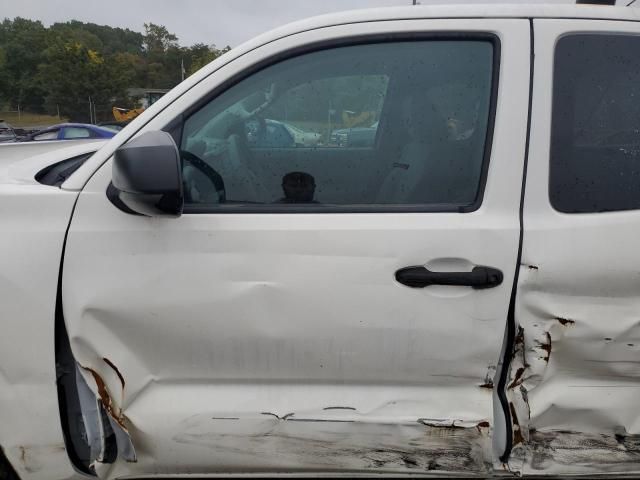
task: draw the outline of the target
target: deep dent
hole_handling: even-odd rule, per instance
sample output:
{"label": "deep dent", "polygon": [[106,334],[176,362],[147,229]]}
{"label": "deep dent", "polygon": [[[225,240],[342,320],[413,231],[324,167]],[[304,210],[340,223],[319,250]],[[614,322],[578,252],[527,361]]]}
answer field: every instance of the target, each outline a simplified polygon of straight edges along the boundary
{"label": "deep dent", "polygon": [[[545,271],[542,267],[523,266],[519,295],[519,323],[511,366],[508,393],[513,420],[514,446],[509,468],[522,474],[557,474],[640,473],[640,413],[637,408],[637,396],[640,391],[640,362],[634,349],[640,334],[640,319],[624,318],[614,321],[596,314],[569,315],[571,302],[581,301],[577,298],[569,299],[560,292],[547,290],[538,276]],[[604,297],[601,301],[610,313],[617,310],[610,305],[615,301]]]}

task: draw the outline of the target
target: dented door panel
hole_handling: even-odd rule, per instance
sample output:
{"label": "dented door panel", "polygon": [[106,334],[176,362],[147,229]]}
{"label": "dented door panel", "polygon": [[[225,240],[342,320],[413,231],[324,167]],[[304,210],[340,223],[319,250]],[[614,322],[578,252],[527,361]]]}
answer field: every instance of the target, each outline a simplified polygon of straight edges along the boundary
{"label": "dented door panel", "polygon": [[[122,437],[114,463],[95,460],[94,466],[101,479],[126,475],[306,472],[469,473],[485,475],[493,469],[492,439],[505,433],[493,429],[493,381],[499,359],[517,255],[519,230],[518,203],[523,164],[527,114],[529,37],[527,21],[483,19],[369,23],[309,32],[284,39],[247,55],[245,66],[288,48],[327,37],[387,32],[410,28],[425,31],[469,30],[495,33],[501,41],[500,78],[494,136],[483,205],[473,213],[316,214],[204,214],[165,219],[127,215],[114,207],[104,193],[111,179],[110,161],[97,171],[82,192],[70,227],[63,274],[63,307],[70,343],[80,374],[102,406],[114,433]],[[441,286],[413,289],[395,282],[394,272],[409,265],[425,265],[436,271],[469,271],[475,265],[489,265],[504,272],[503,284],[493,289],[475,290],[469,287]],[[198,99],[186,95],[150,123],[158,129]],[[228,78],[230,64],[194,88],[201,97]]]}
{"label": "dented door panel", "polygon": [[610,32],[640,34],[637,24],[621,22],[535,20],[535,58],[531,142],[524,209],[524,242],[518,289],[516,317],[519,325],[511,371],[510,394],[519,425],[515,427],[517,443],[511,466],[530,474],[640,473],[640,410],[638,406],[640,387],[640,267],[637,251],[637,239],[640,228],[640,211],[570,214],[558,212],[551,206],[548,193],[550,137],[554,47],[558,38],[568,32]]}

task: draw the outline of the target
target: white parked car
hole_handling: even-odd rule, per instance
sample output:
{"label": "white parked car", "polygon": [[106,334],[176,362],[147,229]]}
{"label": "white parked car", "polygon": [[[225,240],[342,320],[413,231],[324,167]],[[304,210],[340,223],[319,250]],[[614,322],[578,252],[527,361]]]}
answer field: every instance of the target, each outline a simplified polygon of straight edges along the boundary
{"label": "white parked car", "polygon": [[[326,475],[384,474],[544,476],[640,474],[640,256],[640,17],[635,9],[598,6],[474,6],[382,8],[331,15],[296,23],[261,36],[225,54],[168,93],[92,155],[88,144],[12,163],[0,173],[0,303],[3,313],[0,340],[0,470],[24,479],[117,478],[293,474]],[[247,123],[261,118],[307,125],[327,134],[336,129],[330,111],[372,112],[379,124],[369,147],[255,148],[247,140]]]}

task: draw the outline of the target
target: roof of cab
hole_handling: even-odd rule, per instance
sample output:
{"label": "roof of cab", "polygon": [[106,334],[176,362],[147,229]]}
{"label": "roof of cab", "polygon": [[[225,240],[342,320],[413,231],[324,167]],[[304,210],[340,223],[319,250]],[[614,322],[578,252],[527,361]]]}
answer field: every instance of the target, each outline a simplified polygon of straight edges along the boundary
{"label": "roof of cab", "polygon": [[561,4],[529,4],[522,3],[467,4],[413,5],[393,7],[386,7],[358,10],[352,10],[313,17],[287,25],[282,28],[295,27],[297,31],[326,26],[368,21],[439,18],[562,18],[619,20],[636,21],[640,20],[640,12],[636,8],[620,6]]}

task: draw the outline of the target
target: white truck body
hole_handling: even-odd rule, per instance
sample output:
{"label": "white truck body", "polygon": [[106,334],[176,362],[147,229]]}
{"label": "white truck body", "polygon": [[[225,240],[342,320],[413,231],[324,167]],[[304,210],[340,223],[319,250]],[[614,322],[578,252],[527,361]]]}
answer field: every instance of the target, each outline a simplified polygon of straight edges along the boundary
{"label": "white truck body", "polygon": [[[624,83],[580,83],[591,64],[576,74],[575,96],[597,87],[599,101],[577,100],[559,123],[562,71],[578,54],[558,63],[568,39],[618,42],[640,38],[640,13],[632,8],[578,6],[458,5],[375,9],[324,16],[283,27],[233,49],[174,88],[107,143],[81,145],[11,163],[0,171],[0,302],[5,308],[0,354],[0,447],[20,479],[171,477],[235,475],[532,475],[640,475],[640,315],[640,259],[634,254],[640,221],[633,184],[624,179],[637,174],[632,161],[640,151],[639,125],[593,123],[604,135],[595,139],[589,121],[568,125],[590,105],[592,118],[624,118],[636,92]],[[122,207],[109,192],[119,188],[117,153],[159,129],[170,133],[181,151],[200,156],[201,166],[183,158],[181,173],[184,209],[173,217],[136,215],[135,202]],[[326,145],[246,149],[237,118],[266,116],[291,122],[292,110],[274,108],[279,98],[288,98],[314,119],[324,95],[333,95],[325,124],[304,123],[329,138],[336,103],[350,101],[378,109],[375,145],[350,149]],[[598,194],[598,176],[555,190],[557,159],[583,155],[593,170],[604,155],[617,175],[601,175],[603,188],[620,179],[619,196]],[[55,185],[35,180],[45,167],[83,156],[78,168]],[[361,67],[364,87],[387,89],[374,103],[365,95],[340,96]],[[441,187],[457,175],[476,181],[472,201],[446,199],[465,186]],[[197,173],[213,170],[225,180],[224,195],[215,197]],[[250,112],[242,93],[269,84],[265,102]],[[311,176],[313,200],[292,196],[288,178],[299,188]],[[478,158],[476,177],[457,163],[460,158]],[[449,170],[422,169],[451,153]],[[416,135],[417,124],[431,112],[437,119]],[[344,48],[359,52],[350,62],[339,63]],[[438,110],[450,98],[467,107]],[[296,87],[319,84],[307,99]],[[407,281],[401,271],[408,267],[421,278]],[[426,66],[412,60],[424,46]],[[488,272],[485,284],[466,273]],[[415,77],[432,62],[435,74]],[[624,71],[625,56],[609,73]],[[562,142],[573,134],[573,151]],[[424,170],[423,184],[410,179]],[[342,83],[320,88],[340,76]],[[431,143],[420,140],[438,130]],[[488,279],[498,269],[499,281]]]}

